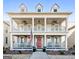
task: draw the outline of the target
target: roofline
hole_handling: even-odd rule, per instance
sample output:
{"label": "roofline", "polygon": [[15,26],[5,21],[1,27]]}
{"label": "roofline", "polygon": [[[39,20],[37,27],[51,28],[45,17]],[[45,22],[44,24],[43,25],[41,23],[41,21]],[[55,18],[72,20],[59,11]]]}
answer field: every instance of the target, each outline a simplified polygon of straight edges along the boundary
{"label": "roofline", "polygon": [[51,9],[55,6],[54,5],[57,5],[59,9],[60,8],[59,5],[56,3],[53,5],[52,6],[50,10],[51,11],[53,10]]}
{"label": "roofline", "polygon": [[24,5],[26,9],[27,10],[28,10],[27,6],[23,3],[22,2],[19,6],[20,9],[21,5]]}
{"label": "roofline", "polygon": [[56,4],[60,9],[60,7],[56,2],[55,5],[54,3],[52,7],[54,7]]}
{"label": "roofline", "polygon": [[7,12],[7,14],[69,14],[69,15],[73,13],[71,12],[22,12],[24,13],[20,12]]}
{"label": "roofline", "polygon": [[35,6],[35,10],[39,4],[43,9],[43,5],[40,3],[39,3]]}

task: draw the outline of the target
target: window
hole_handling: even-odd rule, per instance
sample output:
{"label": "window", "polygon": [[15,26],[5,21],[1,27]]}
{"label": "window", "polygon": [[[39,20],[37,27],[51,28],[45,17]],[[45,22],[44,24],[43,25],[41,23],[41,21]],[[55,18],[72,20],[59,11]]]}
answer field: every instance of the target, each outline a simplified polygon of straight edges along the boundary
{"label": "window", "polygon": [[8,33],[8,30],[5,30],[6,33]]}
{"label": "window", "polygon": [[54,9],[54,12],[57,12],[57,9]]}
{"label": "window", "polygon": [[38,9],[38,12],[41,12],[41,9]]}
{"label": "window", "polygon": [[27,42],[27,36],[25,36],[24,41],[26,44]]}
{"label": "window", "polygon": [[58,42],[58,41],[57,37],[55,37],[56,41],[56,45]]}
{"label": "window", "polygon": [[52,43],[53,43],[50,35],[49,37],[48,35],[47,40],[47,46],[48,48],[52,47]]}
{"label": "window", "polygon": [[7,45],[8,41],[8,37],[5,38],[5,42]]}
{"label": "window", "polygon": [[20,37],[18,36],[17,38],[15,37],[17,41],[17,43],[19,43]]}
{"label": "window", "polygon": [[21,11],[24,12],[24,9],[22,7]]}
{"label": "window", "polygon": [[24,38],[22,36],[21,39],[21,43],[23,43]]}

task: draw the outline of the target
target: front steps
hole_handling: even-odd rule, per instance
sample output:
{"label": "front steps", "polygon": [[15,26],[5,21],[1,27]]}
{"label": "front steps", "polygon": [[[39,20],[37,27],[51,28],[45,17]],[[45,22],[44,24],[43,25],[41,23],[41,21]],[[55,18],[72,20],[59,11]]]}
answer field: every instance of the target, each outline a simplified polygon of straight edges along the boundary
{"label": "front steps", "polygon": [[50,59],[48,55],[44,52],[41,52],[37,51],[39,52],[34,52],[30,57],[29,59]]}

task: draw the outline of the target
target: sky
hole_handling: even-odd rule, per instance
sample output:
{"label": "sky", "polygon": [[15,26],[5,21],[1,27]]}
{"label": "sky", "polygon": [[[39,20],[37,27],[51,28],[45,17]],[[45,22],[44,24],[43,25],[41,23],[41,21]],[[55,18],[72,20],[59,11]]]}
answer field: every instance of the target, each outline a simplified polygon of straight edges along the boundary
{"label": "sky", "polygon": [[26,6],[28,10],[28,12],[35,12],[35,6],[39,3],[41,3],[43,6],[43,12],[49,12],[52,6],[56,3],[60,6],[60,11],[66,12],[69,11],[67,12],[71,12],[73,13],[69,16],[68,21],[73,22],[75,21],[75,0],[4,0],[3,3],[4,8],[3,6],[4,21],[5,20],[9,20],[9,18],[7,14],[7,12],[19,12],[19,5],[22,3],[24,3]]}

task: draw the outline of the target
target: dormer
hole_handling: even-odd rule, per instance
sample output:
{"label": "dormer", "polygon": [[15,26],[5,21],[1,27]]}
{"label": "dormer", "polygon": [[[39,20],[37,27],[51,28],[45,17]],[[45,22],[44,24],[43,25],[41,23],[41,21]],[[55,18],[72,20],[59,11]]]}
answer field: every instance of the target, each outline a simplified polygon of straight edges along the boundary
{"label": "dormer", "polygon": [[36,5],[36,11],[38,12],[42,12],[43,11],[43,7],[40,3]]}
{"label": "dormer", "polygon": [[27,8],[26,8],[25,4],[22,3],[20,6],[20,12],[27,12]]}
{"label": "dormer", "polygon": [[52,7],[51,10],[51,12],[58,12],[60,7],[59,6],[59,5],[55,3]]}

